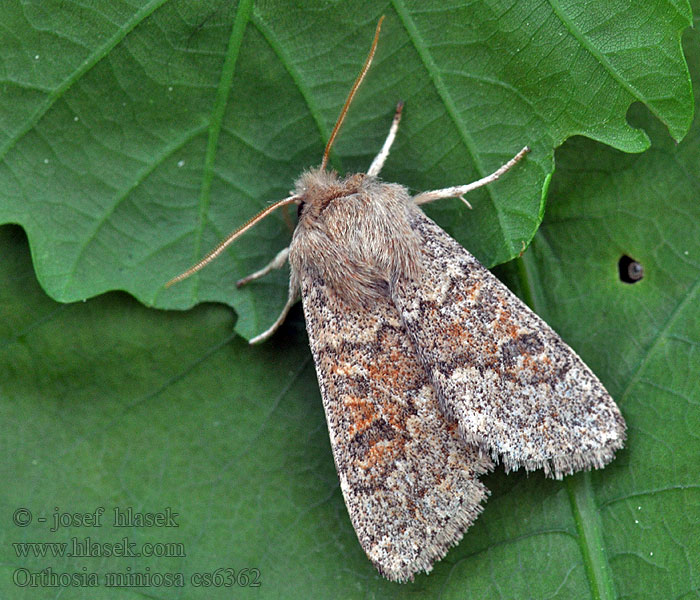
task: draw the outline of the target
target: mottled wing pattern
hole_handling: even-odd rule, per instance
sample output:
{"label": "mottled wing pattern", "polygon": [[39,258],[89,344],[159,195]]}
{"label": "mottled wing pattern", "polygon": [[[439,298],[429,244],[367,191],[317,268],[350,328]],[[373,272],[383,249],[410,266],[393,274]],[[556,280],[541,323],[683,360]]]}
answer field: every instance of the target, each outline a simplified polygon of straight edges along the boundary
{"label": "mottled wing pattern", "polygon": [[427,571],[457,542],[479,513],[488,491],[476,478],[492,467],[491,461],[463,442],[454,423],[450,424],[440,411],[435,393],[420,365],[397,312],[390,299],[374,302],[365,309],[350,308],[319,276],[301,272],[302,298],[307,327],[329,429],[331,444],[344,498],[357,535],[368,556],[382,574],[392,580],[405,581],[421,570]]}
{"label": "mottled wing pattern", "polygon": [[625,440],[625,424],[617,406],[594,374],[554,331],[527,307],[472,256],[415,206],[410,216],[411,226],[422,240],[423,275],[421,282],[399,281],[391,294],[447,416],[457,420],[464,439],[503,461],[508,470],[523,466],[529,470],[544,468],[546,474],[559,478],[577,470],[606,465]]}

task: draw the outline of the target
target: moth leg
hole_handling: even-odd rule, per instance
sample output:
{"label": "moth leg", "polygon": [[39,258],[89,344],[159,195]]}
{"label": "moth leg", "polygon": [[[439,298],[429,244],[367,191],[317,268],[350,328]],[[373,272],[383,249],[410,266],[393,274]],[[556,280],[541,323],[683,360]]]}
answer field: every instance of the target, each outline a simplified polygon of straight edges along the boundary
{"label": "moth leg", "polygon": [[388,134],[383,146],[379,153],[372,162],[366,174],[372,176],[377,176],[381,170],[388,156],[396,135],[400,121],[404,102],[399,102]]}
{"label": "moth leg", "polygon": [[289,247],[286,247],[278,253],[270,263],[261,269],[243,278],[236,282],[236,287],[241,287],[252,281],[263,277],[273,270],[283,267],[288,258],[289,252]]}
{"label": "moth leg", "polygon": [[279,316],[270,328],[253,338],[248,342],[251,344],[256,344],[265,340],[272,336],[284,321],[289,311],[299,297],[299,282],[293,271],[290,277],[288,297],[287,301]]}
{"label": "moth leg", "polygon": [[472,208],[467,200],[462,196],[468,192],[493,182],[516,165],[531,150],[527,145],[510,160],[494,172],[478,180],[468,184],[424,192],[419,194],[414,197],[414,202],[418,205],[428,203],[439,199],[459,197],[469,208]]}

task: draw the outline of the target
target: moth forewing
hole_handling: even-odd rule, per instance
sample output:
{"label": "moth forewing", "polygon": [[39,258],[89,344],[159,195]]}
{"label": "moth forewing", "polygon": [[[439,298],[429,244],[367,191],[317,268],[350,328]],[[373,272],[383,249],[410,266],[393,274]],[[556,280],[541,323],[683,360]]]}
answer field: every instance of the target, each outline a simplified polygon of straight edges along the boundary
{"label": "moth forewing", "polygon": [[303,268],[299,274],[305,319],[329,430],[332,450],[348,512],[362,547],[382,575],[394,581],[408,581],[419,571],[429,572],[434,562],[442,558],[480,513],[488,491],[476,477],[491,468],[491,461],[461,439],[456,426],[442,416],[434,390],[421,366],[396,309],[388,296],[362,306],[350,306],[345,297],[321,278],[313,268]]}
{"label": "moth forewing", "polygon": [[508,470],[524,467],[528,470],[543,468],[546,474],[558,478],[581,469],[600,468],[609,462],[625,441],[625,423],[617,406],[598,379],[571,348],[543,321],[469,253],[416,207],[411,216],[411,226],[421,240],[423,268],[420,280],[401,279],[392,289],[392,297],[413,344],[418,348],[421,362],[437,392],[443,412],[457,421],[463,438],[504,463]]}

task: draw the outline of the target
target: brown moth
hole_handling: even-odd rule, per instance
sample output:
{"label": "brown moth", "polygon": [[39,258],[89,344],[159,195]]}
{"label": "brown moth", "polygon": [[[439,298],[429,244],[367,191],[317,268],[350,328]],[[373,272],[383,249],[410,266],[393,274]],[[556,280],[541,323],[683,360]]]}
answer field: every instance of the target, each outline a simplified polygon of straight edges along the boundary
{"label": "brown moth", "polygon": [[624,444],[625,424],[619,410],[596,376],[561,338],[462,247],[422,212],[419,205],[443,198],[457,197],[495,180],[527,155],[527,147],[494,173],[471,184],[425,192],[412,197],[403,185],[382,182],[378,177],[398,129],[402,105],[398,107],[385,144],[366,172],[341,176],[326,169],[329,152],[354,95],[373,59],[381,24],[380,19],[367,61],[351,90],[326,147],[320,167],[301,174],[291,196],[272,205],[230,235],[202,261],[167,284],[175,283],[204,267],[244,232],[281,205],[296,204],[300,215],[290,246],[280,252],[269,265],[237,283],[243,286],[290,261],[289,299],[275,324],[250,342],[266,340],[279,326],[300,294],[340,483],[350,517],[363,549],[382,575],[397,582],[412,580],[417,571],[429,572],[478,516],[488,492],[478,478],[500,460],[507,469],[544,469],[545,474],[558,479],[577,470],[603,467]]}

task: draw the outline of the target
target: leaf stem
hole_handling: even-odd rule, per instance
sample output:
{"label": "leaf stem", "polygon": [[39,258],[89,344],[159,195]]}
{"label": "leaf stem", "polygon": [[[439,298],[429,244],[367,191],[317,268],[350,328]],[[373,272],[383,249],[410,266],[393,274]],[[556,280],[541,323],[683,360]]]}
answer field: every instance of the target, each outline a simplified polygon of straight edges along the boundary
{"label": "leaf stem", "polygon": [[[573,518],[576,526],[578,543],[593,600],[613,600],[617,598],[604,546],[599,508],[595,501],[590,472],[585,472],[572,476],[566,477],[564,483],[569,499]],[[527,263],[533,257],[531,252],[515,259],[521,297],[538,315],[541,311],[537,301]]]}
{"label": "leaf stem", "polygon": [[615,591],[605,550],[602,533],[602,527],[599,511],[594,499],[590,472],[585,472],[565,479],[565,485],[569,498],[573,515],[577,530],[579,545],[591,591],[592,599],[597,600],[613,600],[617,597]]}

